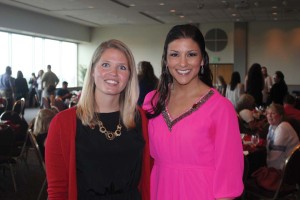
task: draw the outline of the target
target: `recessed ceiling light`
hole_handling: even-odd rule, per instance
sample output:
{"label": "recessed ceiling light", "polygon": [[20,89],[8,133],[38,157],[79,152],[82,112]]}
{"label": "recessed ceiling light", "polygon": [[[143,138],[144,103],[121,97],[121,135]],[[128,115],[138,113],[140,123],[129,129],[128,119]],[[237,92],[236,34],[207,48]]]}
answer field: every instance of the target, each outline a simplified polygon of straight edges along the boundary
{"label": "recessed ceiling light", "polygon": [[232,16],[234,17],[238,14],[233,13],[232,12]]}
{"label": "recessed ceiling light", "polygon": [[88,6],[89,9],[93,9],[95,7],[93,6]]}
{"label": "recessed ceiling light", "polygon": [[181,18],[185,18],[185,16],[183,15],[178,16]]}
{"label": "recessed ceiling light", "polygon": [[278,13],[277,12],[273,12],[272,15],[277,15]]}
{"label": "recessed ceiling light", "polygon": [[176,11],[177,10],[173,9],[169,11],[172,13],[175,13]]}
{"label": "recessed ceiling light", "polygon": [[130,7],[135,7],[137,5],[134,4],[130,4]]}
{"label": "recessed ceiling light", "polygon": [[158,4],[161,6],[163,6],[166,5],[162,2]]}
{"label": "recessed ceiling light", "polygon": [[272,9],[277,9],[277,6],[272,6]]}

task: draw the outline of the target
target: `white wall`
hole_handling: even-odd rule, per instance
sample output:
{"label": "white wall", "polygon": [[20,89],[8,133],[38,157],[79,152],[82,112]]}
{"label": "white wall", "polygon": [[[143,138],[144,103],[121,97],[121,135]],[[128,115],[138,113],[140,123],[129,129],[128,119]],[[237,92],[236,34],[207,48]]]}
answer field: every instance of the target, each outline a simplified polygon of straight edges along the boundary
{"label": "white wall", "polygon": [[79,45],[79,65],[88,65],[92,56],[93,52],[101,42],[111,39],[116,39],[120,40],[129,46],[132,51],[135,58],[136,64],[140,61],[149,61],[153,65],[156,75],[159,76],[161,72],[161,58],[163,50],[164,41],[167,33],[171,27],[167,25],[146,25],[148,26],[138,25],[140,26],[130,25],[123,26],[117,25],[119,26],[114,26],[102,28],[95,29],[92,35],[91,43]]}
{"label": "white wall", "polygon": [[[154,68],[156,76],[159,76],[161,72],[161,59],[163,51],[163,47],[165,38],[172,25],[133,25],[119,26],[120,25],[108,27],[95,29],[92,35],[91,43],[87,44],[83,44],[79,45],[79,65],[88,66],[89,63],[94,50],[96,49],[97,45],[106,40],[113,39],[118,39],[122,41],[128,45],[132,51],[135,57],[136,63],[143,60],[150,61]],[[233,23],[226,23],[222,24],[204,24],[199,27],[205,36],[206,32],[213,28],[220,28],[224,30],[228,35],[228,43],[227,47],[223,50],[219,52],[212,52],[208,50],[208,53],[211,58],[214,56],[220,58],[220,63],[233,63]]]}
{"label": "white wall", "polygon": [[261,64],[267,66],[269,74],[273,75],[275,71],[279,70],[284,73],[287,84],[292,85],[300,85],[300,22],[272,22],[264,23],[254,22],[249,24],[248,41],[248,69],[250,65],[256,62]]}

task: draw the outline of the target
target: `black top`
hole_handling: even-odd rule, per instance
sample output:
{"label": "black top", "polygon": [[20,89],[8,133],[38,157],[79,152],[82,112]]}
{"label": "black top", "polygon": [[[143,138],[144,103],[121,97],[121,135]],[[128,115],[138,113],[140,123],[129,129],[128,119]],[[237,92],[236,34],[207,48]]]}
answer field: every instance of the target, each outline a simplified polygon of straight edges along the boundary
{"label": "black top", "polygon": [[[104,134],[99,131],[99,127],[97,126],[93,129],[87,126],[83,126],[80,120],[77,118],[76,145],[76,158],[77,176],[78,200],[89,200],[93,199],[102,200],[141,200],[141,196],[137,188],[140,178],[141,173],[143,149],[145,142],[143,138],[141,123],[141,120],[138,121],[136,128],[127,131],[122,123],[121,135],[113,140],[107,140]],[[104,113],[98,114],[98,118],[102,121],[105,128],[109,131],[115,132],[119,120],[120,112],[115,112],[111,113]]]}
{"label": "black top", "polygon": [[145,97],[148,93],[155,89],[157,85],[157,83],[152,80],[150,81],[146,79],[143,79],[139,81],[139,92],[140,90],[138,101],[138,105],[142,105]]}

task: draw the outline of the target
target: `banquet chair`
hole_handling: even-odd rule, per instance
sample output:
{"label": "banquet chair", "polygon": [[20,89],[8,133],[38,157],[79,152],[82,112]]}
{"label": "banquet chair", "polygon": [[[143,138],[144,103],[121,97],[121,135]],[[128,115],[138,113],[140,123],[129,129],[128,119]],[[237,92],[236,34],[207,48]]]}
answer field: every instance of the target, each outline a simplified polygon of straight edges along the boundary
{"label": "banquet chair", "polygon": [[300,145],[297,145],[289,156],[285,161],[285,163],[284,167],[282,171],[282,176],[280,180],[279,185],[276,191],[272,191],[266,190],[258,186],[254,181],[248,182],[249,184],[246,185],[246,192],[247,198],[248,200],[252,199],[259,200],[257,199],[271,200],[282,199],[282,200],[286,199],[291,200],[297,200],[300,198],[299,194],[300,178]]}
{"label": "banquet chair", "polygon": [[58,108],[59,111],[65,110],[67,108],[63,101],[60,99],[56,98],[54,102],[54,106]]}
{"label": "banquet chair", "polygon": [[[28,130],[28,135],[30,139],[30,141],[37,157],[41,167],[44,173],[46,174],[46,171],[44,159],[42,154],[41,153],[40,148],[37,142],[36,137],[33,133],[31,129]],[[43,182],[42,186],[38,195],[37,200],[40,200],[43,192],[46,188],[47,183],[46,178],[46,176]]]}
{"label": "banquet chair", "polygon": [[12,165],[16,163],[17,162],[14,160],[12,155],[13,151],[13,147],[15,139],[15,136],[12,129],[9,125],[1,124],[0,129],[0,167],[3,168],[4,173],[6,171],[4,170],[8,167],[10,171],[11,177],[13,184],[15,192],[17,192],[17,187],[13,167]]}
{"label": "banquet chair", "polygon": [[14,133],[15,137],[13,148],[13,156],[17,161],[17,159],[22,160],[27,160],[28,145],[27,144],[28,139],[27,134],[28,125],[24,118],[21,118],[19,114],[13,111],[6,111],[0,115],[0,120],[6,121],[6,124],[10,126],[12,129]]}

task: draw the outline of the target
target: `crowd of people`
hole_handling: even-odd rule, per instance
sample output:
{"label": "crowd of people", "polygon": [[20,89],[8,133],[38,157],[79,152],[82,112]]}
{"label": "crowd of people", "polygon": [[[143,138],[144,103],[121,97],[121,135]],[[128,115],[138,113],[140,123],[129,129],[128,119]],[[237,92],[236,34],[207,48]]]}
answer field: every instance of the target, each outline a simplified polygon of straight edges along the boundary
{"label": "crowd of people", "polygon": [[9,66],[6,67],[5,73],[0,76],[0,97],[5,99],[7,101],[6,110],[12,110],[13,105],[17,100],[24,99],[26,103],[26,107],[40,107],[41,109],[46,107],[45,103],[49,104],[49,106],[57,106],[54,101],[58,100],[62,101],[64,105],[64,109],[68,108],[71,99],[73,94],[69,90],[68,86],[68,82],[64,81],[62,83],[62,87],[58,88],[59,79],[55,73],[51,71],[51,65],[47,65],[47,70],[44,74],[44,70],[40,70],[37,77],[35,73],[32,73],[30,79],[27,81],[24,77],[22,71],[17,71],[17,76],[15,79],[12,75],[12,68]]}

